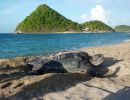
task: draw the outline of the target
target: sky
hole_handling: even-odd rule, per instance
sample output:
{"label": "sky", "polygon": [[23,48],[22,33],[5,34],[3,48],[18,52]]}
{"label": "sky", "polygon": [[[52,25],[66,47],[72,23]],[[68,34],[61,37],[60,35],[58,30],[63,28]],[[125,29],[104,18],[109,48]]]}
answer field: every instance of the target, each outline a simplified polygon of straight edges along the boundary
{"label": "sky", "polygon": [[0,33],[11,33],[15,31],[15,27],[27,16],[32,12],[41,4],[46,4],[67,18],[79,23],[83,23],[87,21],[94,20],[98,20],[102,21],[107,24],[113,27],[117,25],[130,25],[130,0],[0,0]]}

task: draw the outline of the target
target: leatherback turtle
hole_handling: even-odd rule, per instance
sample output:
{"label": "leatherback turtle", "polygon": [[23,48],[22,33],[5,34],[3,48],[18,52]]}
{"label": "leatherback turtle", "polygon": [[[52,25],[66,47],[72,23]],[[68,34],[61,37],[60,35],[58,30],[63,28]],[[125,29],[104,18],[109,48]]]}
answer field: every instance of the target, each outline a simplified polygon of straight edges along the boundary
{"label": "leatherback turtle", "polygon": [[93,76],[97,76],[100,75],[96,69],[96,67],[101,65],[103,62],[104,58],[102,54],[98,54],[93,56],[89,56],[88,53],[87,53],[83,51],[70,51],[68,52],[63,52],[52,54],[48,56],[42,56],[36,57],[38,58],[33,61],[26,64],[29,65],[33,65],[32,71],[31,69],[28,73],[31,74],[35,75],[39,75],[47,73],[83,73],[88,74]]}

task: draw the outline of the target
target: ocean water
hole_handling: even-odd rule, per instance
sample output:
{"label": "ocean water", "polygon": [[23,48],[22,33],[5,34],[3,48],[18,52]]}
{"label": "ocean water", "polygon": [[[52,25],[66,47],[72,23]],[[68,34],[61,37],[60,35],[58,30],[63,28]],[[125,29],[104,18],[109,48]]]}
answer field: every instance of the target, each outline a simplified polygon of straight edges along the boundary
{"label": "ocean water", "polygon": [[50,53],[69,50],[74,50],[79,49],[83,47],[97,46],[104,45],[119,43],[125,41],[129,41],[130,39],[130,35],[129,33],[125,33],[119,32],[117,33],[86,33],[88,34],[83,33],[77,34],[78,33],[72,34],[6,34],[0,34],[0,58],[9,58],[21,56],[41,55],[45,55]]}

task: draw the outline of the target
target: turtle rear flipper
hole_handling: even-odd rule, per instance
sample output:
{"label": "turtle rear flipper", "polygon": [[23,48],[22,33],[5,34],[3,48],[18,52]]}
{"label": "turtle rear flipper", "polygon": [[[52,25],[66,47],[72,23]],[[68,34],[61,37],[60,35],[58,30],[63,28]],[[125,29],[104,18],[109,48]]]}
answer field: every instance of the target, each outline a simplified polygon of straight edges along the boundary
{"label": "turtle rear flipper", "polygon": [[95,55],[90,57],[89,61],[92,65],[96,67],[101,65],[103,63],[104,59],[104,58],[103,54],[97,54]]}
{"label": "turtle rear flipper", "polygon": [[117,67],[114,72],[111,70],[110,69],[107,73],[103,74],[99,73],[101,74],[97,77],[107,78],[105,77],[117,77],[118,75],[116,74],[120,71],[120,67]]}

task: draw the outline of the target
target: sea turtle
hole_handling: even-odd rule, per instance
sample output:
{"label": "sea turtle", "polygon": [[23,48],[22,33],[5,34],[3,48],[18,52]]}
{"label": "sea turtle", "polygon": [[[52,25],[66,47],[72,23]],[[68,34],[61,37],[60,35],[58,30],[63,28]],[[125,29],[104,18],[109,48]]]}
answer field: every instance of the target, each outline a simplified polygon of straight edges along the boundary
{"label": "sea turtle", "polygon": [[37,59],[31,62],[27,63],[28,64],[33,65],[33,69],[28,72],[29,74],[38,75],[44,74],[47,73],[53,73],[51,72],[58,73],[83,73],[95,76],[98,76],[99,74],[95,67],[96,67],[103,63],[104,58],[102,54],[98,54],[93,56],[89,56],[88,53],[87,53],[83,51],[70,51],[68,52],[63,52],[52,54],[48,56],[41,56],[37,57]]}

